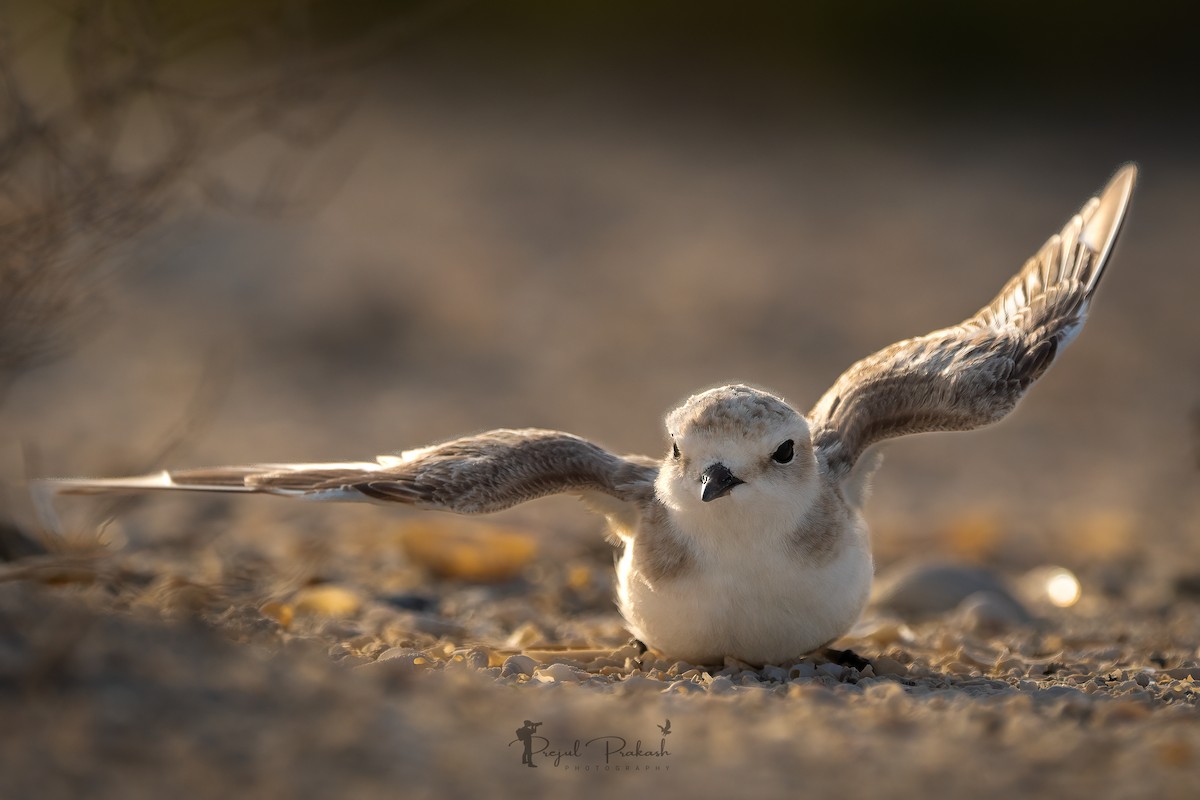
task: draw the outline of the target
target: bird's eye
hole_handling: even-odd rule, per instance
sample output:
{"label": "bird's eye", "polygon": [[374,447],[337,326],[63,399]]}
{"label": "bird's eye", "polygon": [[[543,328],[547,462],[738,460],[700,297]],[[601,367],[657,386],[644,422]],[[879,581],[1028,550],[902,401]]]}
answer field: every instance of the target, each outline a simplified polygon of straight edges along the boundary
{"label": "bird's eye", "polygon": [[677,444],[673,440],[672,445],[672,451],[674,459],[679,459],[681,455],[680,451]]}
{"label": "bird's eye", "polygon": [[772,455],[772,459],[776,462],[782,464],[786,464],[793,460],[794,454],[794,441],[790,439],[784,442],[776,449]]}

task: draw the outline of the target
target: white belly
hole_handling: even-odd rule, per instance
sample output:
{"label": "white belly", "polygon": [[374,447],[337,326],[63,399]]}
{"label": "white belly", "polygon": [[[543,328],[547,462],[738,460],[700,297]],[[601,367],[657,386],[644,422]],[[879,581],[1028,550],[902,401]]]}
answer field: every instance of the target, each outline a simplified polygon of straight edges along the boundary
{"label": "white belly", "polygon": [[868,599],[873,571],[867,531],[860,520],[853,531],[847,531],[839,550],[825,563],[809,564],[777,542],[732,542],[719,548],[698,549],[692,564],[680,575],[653,581],[637,571],[636,540],[629,542],[618,569],[619,606],[633,634],[648,646],[671,658],[698,664],[720,664],[727,654],[752,664],[787,663],[840,637],[855,623]]}

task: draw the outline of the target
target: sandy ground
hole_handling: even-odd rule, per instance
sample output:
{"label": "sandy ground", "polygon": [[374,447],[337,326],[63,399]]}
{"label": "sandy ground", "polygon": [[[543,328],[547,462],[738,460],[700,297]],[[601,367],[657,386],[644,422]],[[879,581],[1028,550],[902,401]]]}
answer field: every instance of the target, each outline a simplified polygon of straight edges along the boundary
{"label": "sandy ground", "polygon": [[[1193,797],[1200,782],[1200,501],[1192,414],[1200,393],[1192,212],[1200,168],[1191,151],[1151,132],[1082,138],[1080,130],[1022,132],[979,126],[813,119],[798,108],[752,108],[743,116],[674,108],[551,82],[533,96],[498,95],[450,76],[439,82],[409,70],[367,101],[325,158],[348,174],[321,206],[279,221],[188,213],[140,245],[104,316],[73,355],[28,377],[6,400],[3,465],[10,503],[23,506],[22,473],[111,475],[150,467],[165,441],[173,465],[357,458],[497,426],[563,427],[624,452],[662,452],[661,414],[692,391],[736,379],[768,386],[805,408],[854,360],[887,343],[957,321],[977,309],[1124,159],[1144,168],[1128,226],[1085,333],[1010,420],[989,431],[913,438],[890,446],[869,510],[880,573],[916,557],[987,565],[1034,619],[978,614],[953,602],[928,618],[878,608],[842,643],[869,663],[850,667],[817,658],[759,671],[740,664],[678,665],[630,652],[611,598],[611,556],[596,521],[570,500],[544,501],[476,524],[371,507],[310,506],[272,498],[152,497],[113,507],[81,498],[59,504],[71,545],[61,553],[0,566],[0,797],[341,797],[596,796],[614,791],[919,796]],[[1029,573],[1054,564],[1074,571],[1083,594],[1069,609],[1050,605]],[[540,722],[536,771],[522,766],[514,732],[526,719]],[[605,736],[628,742],[604,763]],[[468,555],[448,555],[438,541],[459,541]]]}

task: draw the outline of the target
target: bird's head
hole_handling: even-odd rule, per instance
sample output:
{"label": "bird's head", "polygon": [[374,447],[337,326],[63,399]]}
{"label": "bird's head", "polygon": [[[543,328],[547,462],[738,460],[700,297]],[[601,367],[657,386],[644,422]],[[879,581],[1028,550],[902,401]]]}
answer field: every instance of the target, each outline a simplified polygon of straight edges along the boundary
{"label": "bird's head", "polygon": [[694,395],[665,418],[671,448],[658,475],[657,492],[664,503],[678,513],[720,515],[766,514],[781,517],[800,516],[808,507],[816,491],[818,475],[807,419],[777,396],[743,385],[729,385]]}

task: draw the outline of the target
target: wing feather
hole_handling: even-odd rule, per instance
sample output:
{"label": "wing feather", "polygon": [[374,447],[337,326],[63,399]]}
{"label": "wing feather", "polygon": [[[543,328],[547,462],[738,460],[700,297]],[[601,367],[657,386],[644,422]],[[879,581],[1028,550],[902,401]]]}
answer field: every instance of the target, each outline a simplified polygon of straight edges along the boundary
{"label": "wing feather", "polygon": [[849,367],[809,413],[814,445],[831,476],[844,479],[865,449],[880,441],[909,433],[972,429],[997,421],[1009,413],[1029,388],[1079,332],[1121,226],[1137,174],[1133,164],[1122,167],[1098,196],[1091,198],[1075,216],[1034,255],[989,304],[961,324],[889,346]]}
{"label": "wing feather", "polygon": [[522,502],[561,492],[598,492],[626,502],[644,503],[652,500],[657,463],[640,456],[621,457],[579,437],[556,431],[526,429],[493,431],[395,455],[380,455],[375,462],[345,462],[306,464],[271,464],[165,471],[144,476],[109,479],[50,479],[38,482],[38,489],[51,495],[124,493],[166,489],[175,490],[267,493],[323,500],[359,500],[396,503],[463,513],[483,513],[502,510]]}

